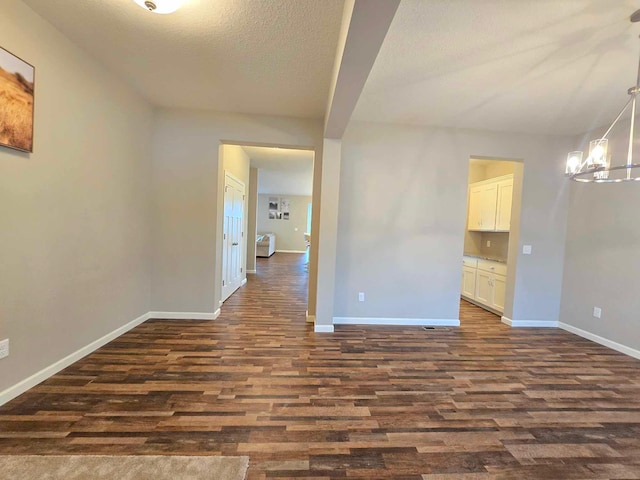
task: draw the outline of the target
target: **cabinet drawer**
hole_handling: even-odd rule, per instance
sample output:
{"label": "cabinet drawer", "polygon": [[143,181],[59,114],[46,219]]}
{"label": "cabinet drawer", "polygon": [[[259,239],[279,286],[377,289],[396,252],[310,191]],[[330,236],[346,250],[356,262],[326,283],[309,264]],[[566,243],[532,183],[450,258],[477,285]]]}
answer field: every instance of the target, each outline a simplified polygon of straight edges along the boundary
{"label": "cabinet drawer", "polygon": [[488,272],[494,273],[500,275],[506,276],[507,272],[507,265],[499,262],[489,261],[491,260],[484,260],[480,259],[476,261],[478,270],[482,270]]}
{"label": "cabinet drawer", "polygon": [[478,264],[478,259],[476,258],[464,256],[463,259],[463,266],[471,267],[476,268]]}

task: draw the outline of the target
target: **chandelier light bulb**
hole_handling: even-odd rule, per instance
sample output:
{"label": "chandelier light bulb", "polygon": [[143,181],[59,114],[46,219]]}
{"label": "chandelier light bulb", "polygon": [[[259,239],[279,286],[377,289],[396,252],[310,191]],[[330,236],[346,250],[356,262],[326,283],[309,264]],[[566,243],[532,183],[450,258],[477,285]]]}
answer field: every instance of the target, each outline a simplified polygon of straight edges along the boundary
{"label": "chandelier light bulb", "polygon": [[168,14],[173,13],[179,9],[185,1],[183,0],[134,0],[134,2],[144,9],[149,11],[153,13],[162,14]]}
{"label": "chandelier light bulb", "polygon": [[565,174],[574,174],[579,171],[580,166],[581,167],[582,163],[583,151],[575,151],[569,153],[567,157],[566,170]]}
{"label": "chandelier light bulb", "polygon": [[604,150],[602,146],[601,145],[597,145],[593,150],[592,153],[593,162],[599,164],[603,162],[602,161]]}

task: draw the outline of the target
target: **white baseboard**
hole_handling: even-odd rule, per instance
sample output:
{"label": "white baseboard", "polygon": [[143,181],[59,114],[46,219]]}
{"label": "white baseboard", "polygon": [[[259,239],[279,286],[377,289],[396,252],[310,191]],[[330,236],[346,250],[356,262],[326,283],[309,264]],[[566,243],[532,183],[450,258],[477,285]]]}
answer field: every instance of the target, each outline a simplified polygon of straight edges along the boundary
{"label": "white baseboard", "polygon": [[560,322],[558,326],[562,329],[612,349],[638,359],[640,359],[640,350],[635,349],[597,335],[587,331],[562,322]]}
{"label": "white baseboard", "polygon": [[306,321],[311,323],[315,323],[315,315],[309,315],[308,309],[306,312]]}
{"label": "white baseboard", "polygon": [[151,318],[150,313],[146,313],[85,346],[25,379],[6,389],[0,393],[0,406],[1,406],[52,376],[123,334]]}
{"label": "white baseboard", "polygon": [[148,314],[150,319],[187,320],[214,320],[218,318],[221,312],[220,307],[215,312],[211,313],[205,312],[149,312]]}
{"label": "white baseboard", "polygon": [[501,322],[512,327],[529,327],[548,328],[552,328],[560,326],[557,321],[537,320],[512,320],[507,317],[503,316],[501,318]]}
{"label": "white baseboard", "polygon": [[334,326],[332,325],[315,325],[313,330],[317,333],[333,333],[334,331]]}
{"label": "white baseboard", "polygon": [[247,270],[246,273],[249,274],[255,274],[258,272],[255,270]]}
{"label": "white baseboard", "polygon": [[241,285],[242,286],[246,285],[247,281],[247,278],[246,277],[242,280]]}
{"label": "white baseboard", "polygon": [[408,326],[460,326],[460,322],[459,319],[431,319],[409,318],[381,318],[375,317],[371,318],[367,317],[333,317],[333,324],[340,324],[367,325],[385,325]]}
{"label": "white baseboard", "polygon": [[277,250],[274,252],[279,253],[292,253],[303,254],[308,252],[305,250],[300,251],[298,250]]}

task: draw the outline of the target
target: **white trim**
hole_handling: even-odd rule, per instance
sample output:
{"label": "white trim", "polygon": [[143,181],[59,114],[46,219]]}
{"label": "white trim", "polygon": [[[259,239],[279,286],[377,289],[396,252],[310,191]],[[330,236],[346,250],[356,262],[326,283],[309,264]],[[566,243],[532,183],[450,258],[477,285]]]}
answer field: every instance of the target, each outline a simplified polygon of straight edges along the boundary
{"label": "white trim", "polygon": [[410,326],[460,326],[460,319],[432,319],[410,318],[384,318],[376,317],[372,318],[368,317],[333,317],[333,324],[348,324],[385,325]]}
{"label": "white trim", "polygon": [[602,345],[635,358],[640,359],[640,350],[624,345],[597,335],[587,331],[559,321],[559,327],[564,330]]}
{"label": "white trim", "polygon": [[153,319],[184,320],[215,320],[219,316],[221,312],[219,307],[215,312],[211,313],[205,312],[149,312],[149,318]]}
{"label": "white trim", "polygon": [[309,315],[308,309],[306,312],[306,321],[315,324],[315,315]]}
{"label": "white trim", "polygon": [[247,270],[246,273],[249,274],[255,274],[258,272],[255,270]]}
{"label": "white trim", "polygon": [[219,300],[218,305],[219,309],[223,304],[224,302],[223,300]]}
{"label": "white trim", "polygon": [[276,253],[292,253],[303,254],[308,252],[305,250],[302,251],[298,250],[280,250],[276,249],[275,252]]}
{"label": "white trim", "polygon": [[246,276],[245,279],[244,277],[241,283],[241,287],[242,286],[246,285],[247,281],[247,280]]}
{"label": "white trim", "polygon": [[503,316],[501,318],[502,323],[512,327],[528,327],[551,328],[557,328],[559,325],[557,321],[541,320],[512,320],[507,317]]}
{"label": "white trim", "polygon": [[314,328],[314,332],[319,333],[333,333],[334,331],[334,326],[332,325],[315,325]]}
{"label": "white trim", "polygon": [[79,349],[36,373],[1,392],[0,393],[0,406],[8,402],[69,366],[123,334],[141,324],[150,318],[150,313],[147,313],[118,328],[98,339]]}

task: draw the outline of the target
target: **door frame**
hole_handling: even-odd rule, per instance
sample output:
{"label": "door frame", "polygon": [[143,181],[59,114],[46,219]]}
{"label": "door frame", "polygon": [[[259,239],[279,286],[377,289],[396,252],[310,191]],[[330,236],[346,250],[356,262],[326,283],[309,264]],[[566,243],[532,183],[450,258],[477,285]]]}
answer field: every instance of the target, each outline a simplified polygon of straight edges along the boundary
{"label": "door frame", "polygon": [[[265,147],[286,149],[307,150],[314,153],[313,172],[312,213],[312,228],[311,245],[309,251],[308,290],[307,302],[308,306],[306,321],[314,322],[315,318],[318,283],[318,270],[320,227],[320,218],[323,144],[314,145],[289,143],[287,144],[258,141],[230,139],[221,139],[218,146],[217,183],[217,189],[215,201],[217,206],[215,222],[212,226],[215,230],[215,263],[213,285],[218,306],[221,310],[223,302],[221,298],[223,239],[222,231],[224,194],[224,154],[223,149],[224,145]],[[250,197],[248,201],[254,201]]]}

